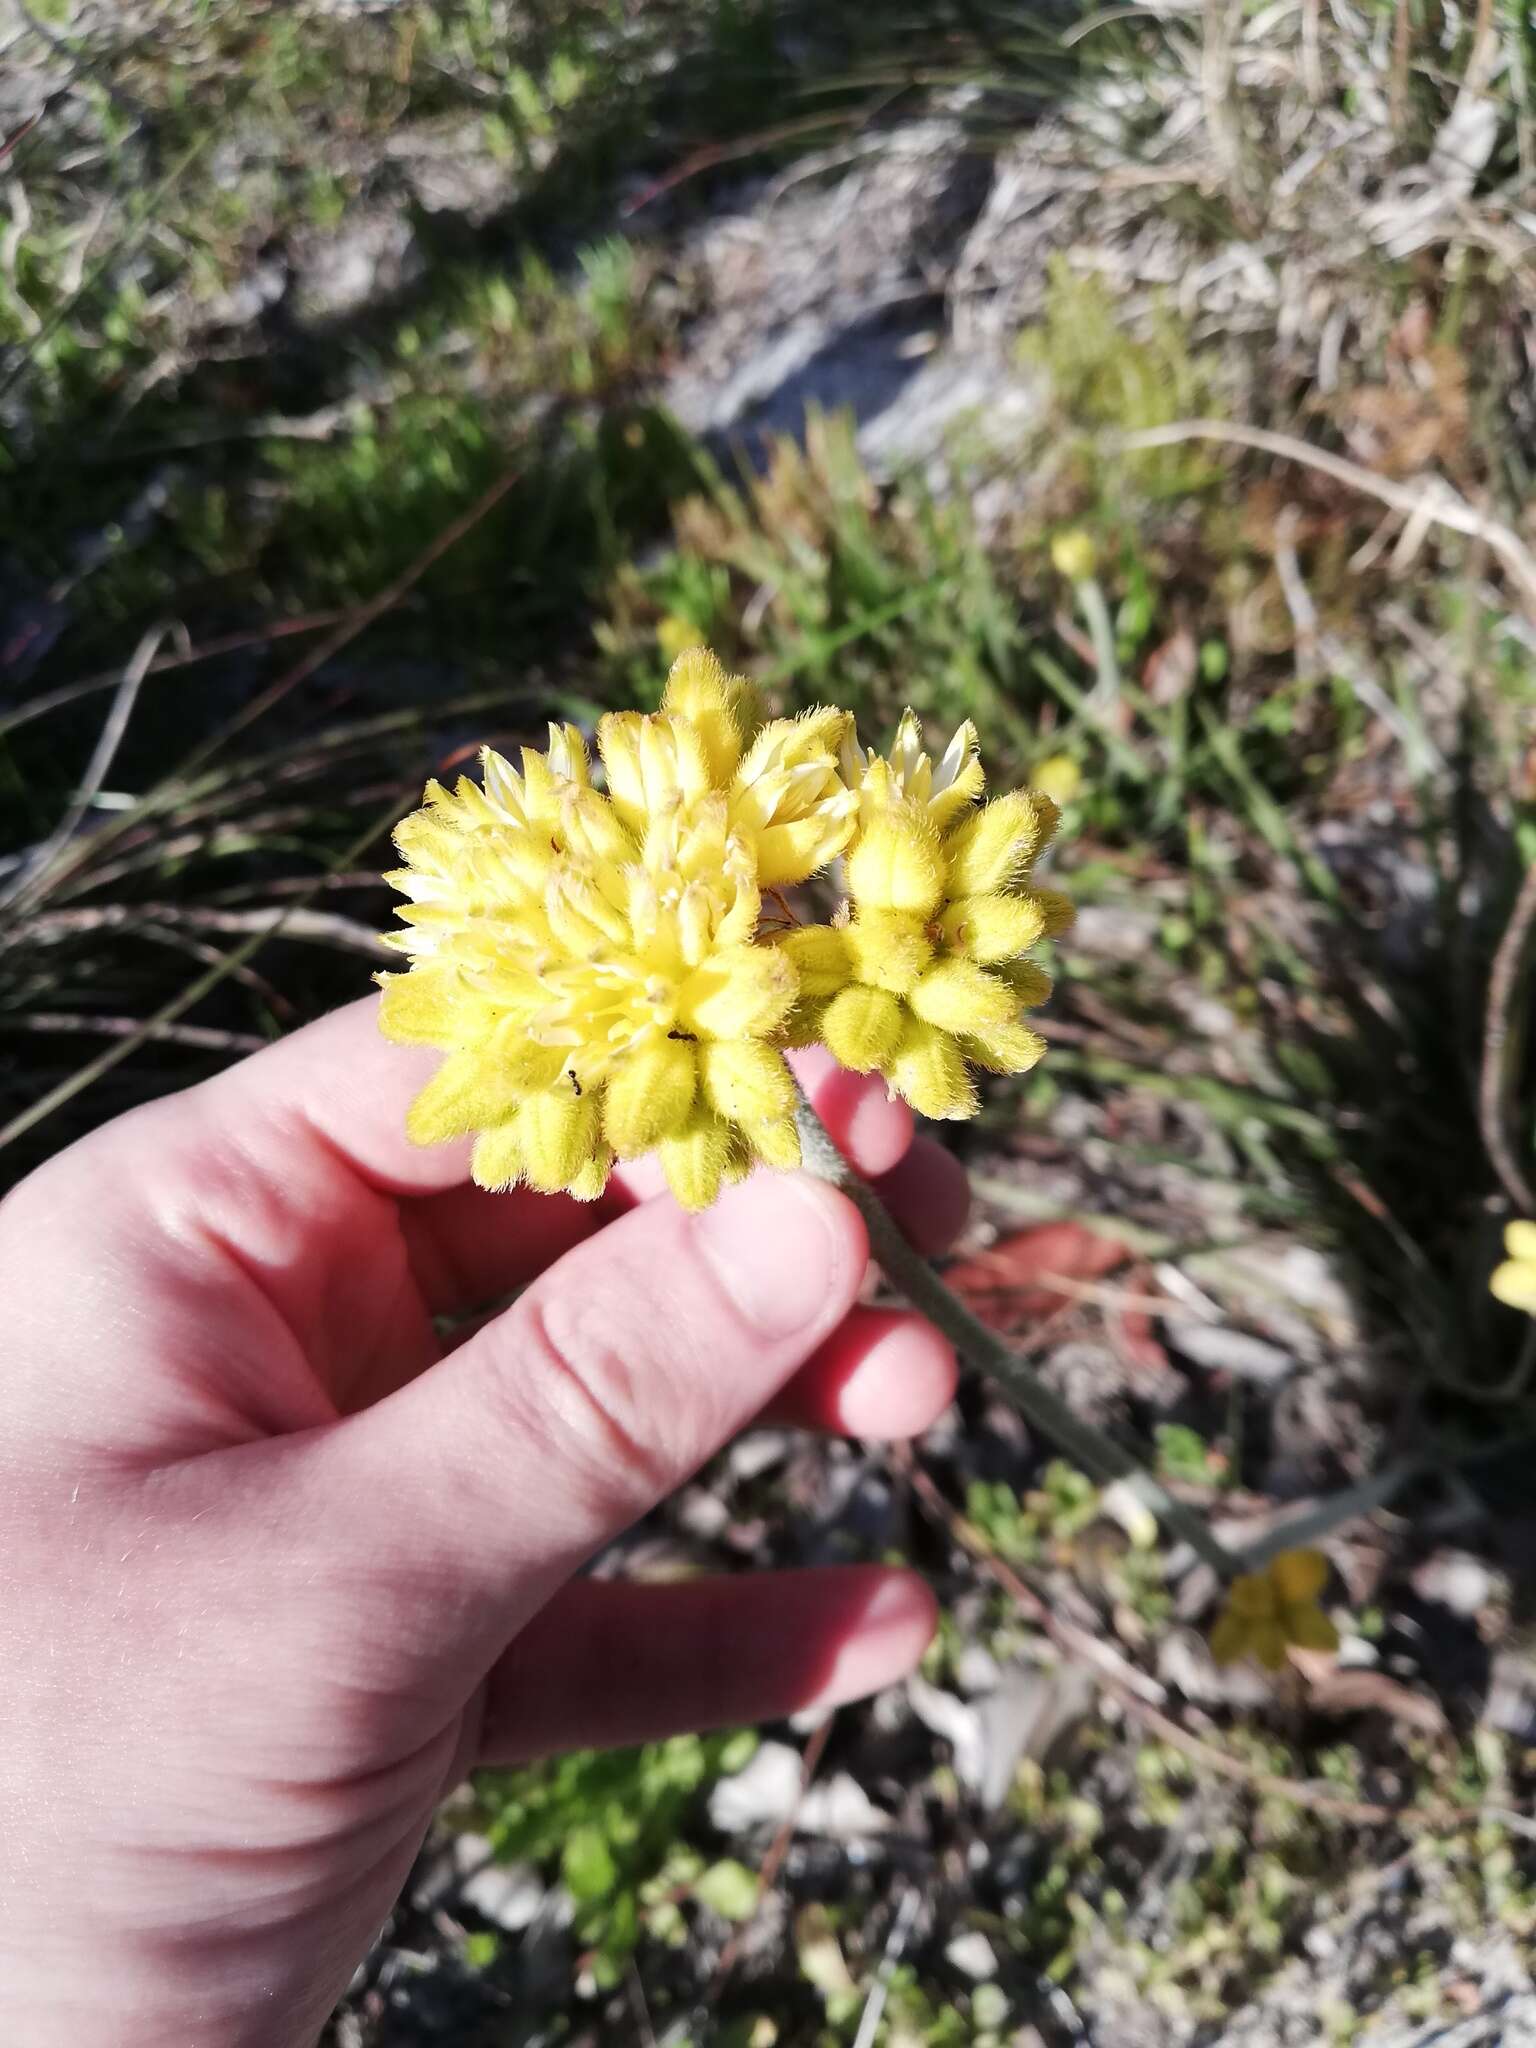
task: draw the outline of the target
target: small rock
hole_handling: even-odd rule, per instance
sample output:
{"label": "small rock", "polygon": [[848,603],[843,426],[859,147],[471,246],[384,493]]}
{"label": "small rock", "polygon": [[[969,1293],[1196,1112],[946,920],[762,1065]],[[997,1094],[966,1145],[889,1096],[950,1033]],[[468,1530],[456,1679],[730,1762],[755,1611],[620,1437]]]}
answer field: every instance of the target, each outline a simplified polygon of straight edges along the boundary
{"label": "small rock", "polygon": [[790,1449],[791,1439],[788,1432],[764,1429],[751,1431],[738,1438],[728,1454],[728,1465],[734,1479],[747,1480],[754,1478],[783,1461]]}
{"label": "small rock", "polygon": [[1118,1525],[1137,1550],[1149,1550],[1156,1543],[1157,1523],[1135,1480],[1122,1479],[1113,1482],[1100,1496],[1100,1511]]}
{"label": "small rock", "polygon": [[458,1894],[462,1902],[491,1924],[509,1933],[520,1932],[532,1924],[544,1905],[549,1890],[536,1866],[528,1861],[506,1864],[491,1864],[477,1871],[464,1882]]}
{"label": "small rock", "polygon": [[859,430],[858,445],[861,456],[880,475],[919,463],[939,461],[957,428],[996,452],[1018,444],[1039,423],[1042,407],[1041,391],[1004,367],[946,349],[935,354],[897,395],[896,401],[875,412]]}
{"label": "small rock", "polygon": [[292,256],[294,279],[291,301],[297,319],[304,324],[322,324],[355,314],[374,301],[399,289],[418,268],[421,258],[410,223],[402,214],[386,209],[356,211],[331,232],[306,231],[297,240]]}
{"label": "small rock", "polygon": [[950,1744],[956,1773],[962,1784],[972,1789],[982,1782],[986,1769],[987,1740],[979,1712],[955,1695],[914,1675],[907,1682],[906,1690],[914,1712],[926,1728]]}
{"label": "small rock", "polygon": [[1074,951],[1111,960],[1141,961],[1156,946],[1161,914],[1124,905],[1090,905],[1080,906],[1069,943]]}
{"label": "small rock", "polygon": [[802,1760],[799,1752],[787,1744],[769,1742],[761,1745],[743,1770],[718,1782],[709,1794],[708,1811],[711,1823],[721,1834],[734,1835],[762,1826],[781,1824],[793,1811],[802,1789]]}
{"label": "small rock", "polygon": [[196,306],[193,318],[201,328],[244,327],[253,324],[270,308],[281,300],[288,288],[289,278],[286,264],[273,258],[260,260],[227,287]]}
{"label": "small rock", "polygon": [[1169,1690],[1198,1705],[1226,1704],[1242,1708],[1260,1707],[1272,1698],[1272,1684],[1257,1666],[1245,1661],[1223,1667],[1217,1666],[1203,1637],[1190,1629],[1175,1628],[1162,1633],[1157,1645],[1156,1676]]}
{"label": "small rock", "polygon": [[1478,1717],[1480,1725],[1510,1736],[1522,1744],[1536,1743],[1536,1675],[1527,1659],[1517,1652],[1501,1651],[1496,1653],[1492,1661],[1486,1698]]}
{"label": "small rock", "polygon": [[678,1522],[688,1535],[700,1541],[711,1542],[719,1538],[730,1523],[730,1510],[720,1496],[703,1487],[690,1487],[677,1501],[675,1511]]}
{"label": "small rock", "polygon": [[838,1773],[826,1781],[813,1784],[802,1802],[797,1820],[798,1831],[840,1841],[889,1831],[893,1824],[892,1817],[872,1802],[859,1784],[848,1773]]}
{"label": "small rock", "polygon": [[1424,1600],[1442,1605],[1461,1617],[1476,1617],[1488,1606],[1495,1593],[1494,1576],[1480,1560],[1465,1552],[1442,1549],[1426,1559],[1414,1570],[1411,1580],[1414,1591]]}
{"label": "small rock", "polygon": [[1228,1327],[1181,1320],[1164,1323],[1164,1333],[1169,1345],[1194,1364],[1207,1370],[1226,1372],[1261,1385],[1277,1385],[1290,1376],[1297,1363],[1292,1355],[1267,1341]]}
{"label": "small rock", "polygon": [[982,1644],[972,1642],[960,1651],[956,1661],[956,1679],[963,1692],[969,1697],[994,1691],[1002,1678],[1000,1667],[990,1651]]}
{"label": "small rock", "polygon": [[1179,1013],[1189,1030],[1198,1036],[1217,1041],[1229,1039],[1239,1027],[1235,1015],[1227,1005],[1197,989],[1184,989],[1176,984],[1167,992],[1170,1005]]}
{"label": "small rock", "polygon": [[957,1971],[976,1982],[988,1980],[997,1974],[998,1964],[996,1954],[986,1936],[977,1930],[956,1937],[945,1948],[945,1957]]}

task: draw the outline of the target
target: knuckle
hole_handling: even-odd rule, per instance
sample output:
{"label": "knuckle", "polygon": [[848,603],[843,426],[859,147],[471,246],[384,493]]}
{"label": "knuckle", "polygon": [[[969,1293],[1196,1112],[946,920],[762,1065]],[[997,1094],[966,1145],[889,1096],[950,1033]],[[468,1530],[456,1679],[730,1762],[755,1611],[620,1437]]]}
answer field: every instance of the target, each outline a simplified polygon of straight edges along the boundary
{"label": "knuckle", "polygon": [[576,1466],[590,1470],[610,1494],[617,1485],[653,1500],[671,1489],[680,1469],[666,1425],[667,1403],[649,1383],[645,1344],[626,1347],[616,1343],[608,1317],[590,1308],[575,1292],[546,1296],[536,1290],[524,1299],[514,1371],[522,1384],[518,1398],[526,1425],[528,1407]]}

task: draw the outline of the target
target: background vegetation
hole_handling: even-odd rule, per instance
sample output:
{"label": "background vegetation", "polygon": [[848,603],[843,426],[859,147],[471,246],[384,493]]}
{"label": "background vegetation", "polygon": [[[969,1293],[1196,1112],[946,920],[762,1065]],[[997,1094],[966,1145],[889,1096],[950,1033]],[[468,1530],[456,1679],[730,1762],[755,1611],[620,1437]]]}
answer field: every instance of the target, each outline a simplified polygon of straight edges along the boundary
{"label": "background vegetation", "polygon": [[103,1116],[207,1072],[366,986],[388,904],[374,874],[425,774],[563,717],[652,700],[677,649],[703,637],[785,703],[834,695],[878,727],[910,702],[942,728],[975,715],[1002,776],[1040,778],[1067,802],[1059,875],[1080,903],[1038,1075],[996,1088],[966,1146],[980,1205],[954,1279],[1070,1396],[1236,1532],[1399,1462],[1416,1476],[1329,1539],[1345,1649],[1269,1680],[1213,1670],[1202,1643],[1214,1589],[974,1387],[911,1459],[758,1432],[608,1561],[638,1574],[899,1553],[933,1574],[947,1617],[922,1681],[822,1727],[742,1733],[490,1777],[455,1805],[333,2029],[337,2047],[432,2040],[849,2043],[1490,2040],[1530,2016],[1536,1671],[1529,1660],[1533,1326],[1487,1297],[1503,1221],[1536,1208],[1528,990],[1536,811],[1536,39],[1516,0],[1231,0],[1091,12],[1073,0],[900,0],[874,8],[727,0],[16,0],[0,30],[0,1161],[12,1178]]}

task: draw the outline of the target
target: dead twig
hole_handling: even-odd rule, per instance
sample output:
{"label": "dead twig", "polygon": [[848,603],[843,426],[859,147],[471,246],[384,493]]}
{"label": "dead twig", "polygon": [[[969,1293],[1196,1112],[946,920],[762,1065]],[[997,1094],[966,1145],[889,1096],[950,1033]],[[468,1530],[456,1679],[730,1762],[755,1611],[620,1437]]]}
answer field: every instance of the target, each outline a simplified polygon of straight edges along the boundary
{"label": "dead twig", "polygon": [[619,211],[626,219],[705,171],[758,155],[782,143],[814,134],[861,125],[867,118],[863,110],[851,115],[813,114],[770,127],[734,142],[706,144],[694,150],[676,166],[625,200]]}
{"label": "dead twig", "polygon": [[[323,630],[351,614],[336,609],[270,624],[263,628],[231,634],[173,652],[160,654],[148,664],[147,677],[191,666],[233,652],[239,652],[294,635]],[[89,695],[118,685],[122,672],[120,668],[101,671],[32,698],[18,708],[0,716],[0,736]]]}
{"label": "dead twig", "polygon": [[766,1899],[771,1895],[792,1841],[801,1807],[819,1765],[836,1719],[835,1709],[814,1730],[803,1752],[800,1783],[794,1804],[780,1825],[763,1860],[759,1874],[757,1895],[750,1915],[735,1928],[725,1944],[703,2002],[706,2009],[717,2006]]}
{"label": "dead twig", "polygon": [[[322,641],[185,756],[172,773],[134,809],[93,836],[89,851],[94,854],[130,830],[140,819],[206,765],[222,746],[255,723],[347,646],[372,623],[399,604],[436,563],[488,515],[526,472],[526,459],[512,465],[460,515],[446,525],[400,575],[362,605],[345,613]],[[82,850],[72,862],[64,859],[54,879],[65,878],[88,857]],[[551,420],[562,415],[559,407]]]}
{"label": "dead twig", "polygon": [[1516,1081],[1515,1067],[1523,1033],[1516,1015],[1518,998],[1536,950],[1536,867],[1534,863],[1527,871],[1492,964],[1482,1050],[1478,1105],[1480,1129],[1489,1158],[1507,1195],[1522,1215],[1536,1215],[1536,1193],[1516,1152],[1511,1131]]}
{"label": "dead twig", "polygon": [[894,1975],[903,1953],[921,1902],[921,1891],[917,1885],[909,1884],[903,1892],[892,1921],[879,1968],[863,2009],[853,2048],[872,2048],[878,2032]]}
{"label": "dead twig", "polygon": [[1393,29],[1389,89],[1389,118],[1394,135],[1400,144],[1407,140],[1409,66],[1413,28],[1409,0],[1396,0]]}
{"label": "dead twig", "polygon": [[[265,930],[256,932],[195,980],[165,1002],[155,1013],[20,1111],[0,1129],[0,1151],[26,1133],[106,1075],[142,1045],[152,1041],[257,954],[269,938],[278,934],[289,918],[306,908],[310,898],[324,886],[325,874],[312,880],[285,915]],[[375,817],[332,863],[330,873],[348,869],[398,814],[395,803]]]}
{"label": "dead twig", "polygon": [[[281,924],[284,937],[321,943],[381,960],[393,958],[391,951],[370,927],[338,913],[313,910],[285,915],[281,906],[248,910],[191,907],[150,901],[145,903],[99,905],[42,913],[8,932],[0,931],[0,953],[15,944],[57,944],[78,937],[125,929],[136,933],[150,926],[241,934],[268,933]],[[374,886],[376,877],[366,878]]]}
{"label": "dead twig", "polygon": [[1209,419],[1182,421],[1117,437],[1117,445],[1131,452],[1205,441],[1246,448],[1300,463],[1388,506],[1411,524],[1437,525],[1484,542],[1500,561],[1536,620],[1536,556],[1509,526],[1469,504],[1449,483],[1439,476],[1427,476],[1410,483],[1382,477],[1354,462],[1291,435]]}
{"label": "dead twig", "polygon": [[72,841],[100,791],[123,738],[144,679],[161,644],[171,628],[163,623],[147,631],[121,674],[116,693],[79,788],[51,833],[0,894],[0,911],[45,887],[53,864]]}
{"label": "dead twig", "polygon": [[270,1041],[253,1034],[185,1024],[169,1020],[143,1021],[133,1017],[93,1015],[73,1012],[52,1013],[29,1012],[18,1015],[0,1015],[0,1030],[53,1035],[89,1035],[172,1044],[190,1048],[242,1055],[262,1050]]}

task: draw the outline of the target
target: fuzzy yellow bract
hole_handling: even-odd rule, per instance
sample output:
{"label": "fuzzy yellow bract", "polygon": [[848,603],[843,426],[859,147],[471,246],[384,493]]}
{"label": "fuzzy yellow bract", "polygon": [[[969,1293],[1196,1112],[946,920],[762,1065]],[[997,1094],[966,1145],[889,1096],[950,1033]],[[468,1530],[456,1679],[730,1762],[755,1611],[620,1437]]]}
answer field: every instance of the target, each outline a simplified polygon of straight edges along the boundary
{"label": "fuzzy yellow bract", "polygon": [[[658,713],[611,713],[597,727],[598,772],[576,727],[552,725],[545,750],[525,748],[517,765],[486,748],[479,782],[429,783],[422,806],[397,828],[404,928],[387,939],[408,960],[407,972],[382,976],[381,1028],[394,1040],[435,1046],[447,1056],[409,1111],[408,1134],[422,1144],[471,1135],[473,1178],[486,1187],[530,1186],[595,1199],[615,1163],[655,1151],[677,1199],[699,1209],[755,1163],[793,1168],[800,1152],[785,1047],[819,1040],[854,1071],[878,1071],[917,1109],[935,1117],[968,1116],[977,1104],[971,1066],[1021,1073],[1045,1048],[1021,1017],[1049,994],[1049,979],[1025,954],[1071,921],[1066,899],[1032,880],[1057,818],[1047,797],[1016,792],[986,803],[975,729],[966,723],[936,763],[909,712],[887,757],[864,752],[847,713],[828,707],[763,724],[751,684],[729,676],[705,648],[687,647],[676,660]],[[782,893],[830,870],[847,899],[829,924],[799,923]]]}
{"label": "fuzzy yellow bract", "polygon": [[1271,1672],[1282,1669],[1290,1646],[1326,1651],[1336,1650],[1339,1640],[1335,1628],[1320,1606],[1320,1598],[1327,1579],[1327,1562],[1320,1552],[1310,1548],[1281,1552],[1261,1570],[1237,1576],[1228,1589],[1226,1604],[1211,1633],[1211,1651],[1218,1664],[1226,1665],[1249,1655]]}
{"label": "fuzzy yellow bract", "polygon": [[1504,1239],[1507,1257],[1490,1276],[1490,1289],[1497,1299],[1509,1306],[1536,1317],[1536,1221],[1516,1221],[1507,1226]]}

